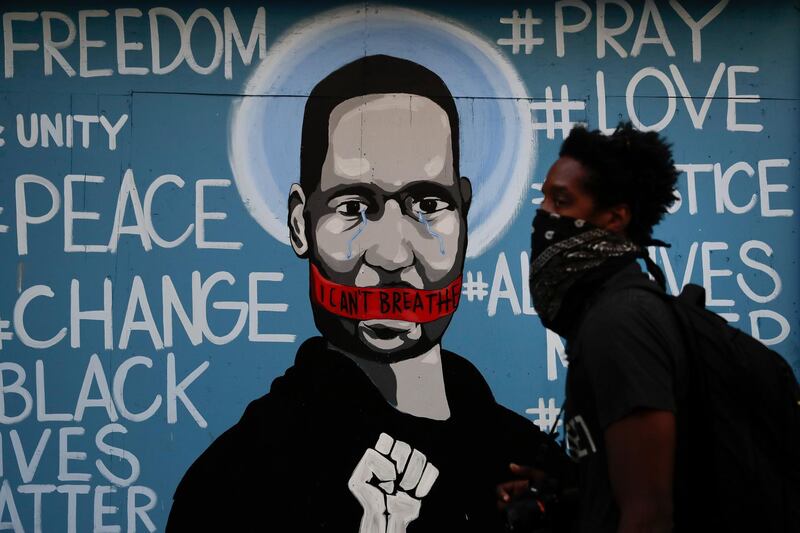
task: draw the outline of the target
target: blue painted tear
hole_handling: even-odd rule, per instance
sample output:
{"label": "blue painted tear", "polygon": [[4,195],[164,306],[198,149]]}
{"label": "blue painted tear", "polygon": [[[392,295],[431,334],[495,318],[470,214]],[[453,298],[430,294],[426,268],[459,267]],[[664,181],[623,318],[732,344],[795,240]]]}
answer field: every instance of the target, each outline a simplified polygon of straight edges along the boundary
{"label": "blue painted tear", "polygon": [[445,255],[445,248],[443,239],[441,235],[433,231],[430,227],[428,220],[424,217],[421,211],[418,215],[419,222],[424,224],[428,232],[434,237],[438,240],[439,246],[439,250],[441,255]]}
{"label": "blue painted tear", "polygon": [[359,226],[357,230],[348,242],[347,247],[347,254],[346,256],[349,260],[352,256],[352,244],[357,237],[363,232],[363,230],[367,223],[367,220],[365,211],[361,211],[361,219],[362,221]]}

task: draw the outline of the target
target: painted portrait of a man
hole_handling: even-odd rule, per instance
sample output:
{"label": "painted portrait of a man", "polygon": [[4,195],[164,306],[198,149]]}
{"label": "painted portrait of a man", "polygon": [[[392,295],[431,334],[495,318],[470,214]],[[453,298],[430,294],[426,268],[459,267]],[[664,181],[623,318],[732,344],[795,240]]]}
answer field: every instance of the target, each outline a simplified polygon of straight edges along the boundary
{"label": "painted portrait of a man", "polygon": [[414,62],[387,56],[368,56],[341,67],[319,82],[308,98],[303,117],[300,182],[290,187],[288,224],[292,249],[309,264],[309,295],[319,336],[306,340],[299,349],[293,366],[273,382],[270,392],[250,405],[239,422],[215,441],[188,471],[176,492],[168,528],[173,531],[185,530],[192,525],[236,524],[236,531],[359,531],[363,533],[414,531],[492,531],[502,523],[494,505],[494,485],[507,474],[510,461],[522,461],[538,451],[545,438],[532,423],[497,404],[485,380],[467,359],[443,349],[440,342],[458,304],[467,237],[466,215],[471,202],[471,183],[459,173],[459,120],[453,98],[439,76]]}
{"label": "painted portrait of a man", "polygon": [[[427,533],[614,531],[630,523],[714,531],[708,520],[764,531],[799,510],[800,468],[785,467],[800,451],[790,437],[800,368],[800,197],[797,147],[800,143],[800,1],[464,2],[49,2],[10,0],[3,3],[0,99],[0,531],[57,531]],[[678,306],[717,329],[699,336],[714,346],[698,349],[694,322],[672,317]],[[729,455],[704,456],[716,441]]]}

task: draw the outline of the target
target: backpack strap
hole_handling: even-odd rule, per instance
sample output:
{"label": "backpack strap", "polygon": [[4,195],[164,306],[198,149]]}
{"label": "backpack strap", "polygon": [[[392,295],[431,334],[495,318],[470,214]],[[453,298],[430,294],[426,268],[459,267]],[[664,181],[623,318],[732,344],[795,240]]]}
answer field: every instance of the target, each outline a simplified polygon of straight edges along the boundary
{"label": "backpack strap", "polygon": [[678,297],[684,302],[696,307],[705,307],[706,293],[704,287],[696,284],[687,284],[683,289]]}
{"label": "backpack strap", "polygon": [[615,287],[616,290],[631,288],[639,288],[658,295],[668,300],[672,298],[676,298],[685,304],[695,307],[705,308],[706,294],[704,287],[696,284],[688,284],[682,288],[680,294],[674,297],[666,292],[666,279],[662,270],[644,250],[640,257],[642,258],[649,274],[653,276],[660,290],[651,284],[644,280],[633,280]]}

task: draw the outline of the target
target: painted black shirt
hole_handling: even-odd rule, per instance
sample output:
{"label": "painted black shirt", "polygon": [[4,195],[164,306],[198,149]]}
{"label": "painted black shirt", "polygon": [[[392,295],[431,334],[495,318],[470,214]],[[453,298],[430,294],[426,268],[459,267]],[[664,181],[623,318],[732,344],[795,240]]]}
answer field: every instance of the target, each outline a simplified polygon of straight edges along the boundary
{"label": "painted black shirt", "polygon": [[[569,364],[566,390],[567,400],[565,405],[569,454],[579,462],[579,488],[581,497],[580,530],[587,532],[616,532],[619,519],[619,510],[615,504],[609,478],[606,452],[603,433],[608,427],[638,409],[666,410],[678,414],[686,396],[685,361],[680,329],[668,303],[655,294],[636,288],[616,289],[630,283],[632,279],[645,276],[635,262],[606,280],[598,290],[566,347]],[[677,470],[674,482],[676,496],[685,480],[683,473],[684,436],[682,417],[678,416],[679,445]]]}
{"label": "painted black shirt", "polygon": [[[293,367],[273,382],[270,393],[251,403],[238,423],[218,438],[188,470],[176,491],[167,528],[168,532],[193,531],[358,532],[365,511],[348,486],[358,465],[364,460],[386,464],[386,460],[405,449],[406,457],[416,449],[435,470],[426,473],[417,455],[416,474],[406,481],[402,475],[411,471],[411,458],[404,473],[397,473],[394,483],[379,485],[386,477],[369,481],[379,505],[387,504],[393,493],[393,505],[404,505],[407,517],[418,506],[418,517],[408,523],[407,532],[488,532],[501,529],[502,521],[495,508],[495,484],[508,479],[508,462],[530,464],[543,437],[533,423],[497,404],[481,374],[466,360],[450,352],[442,351],[443,376],[452,417],[443,422],[407,415],[390,406],[365,374],[349,358],[329,349],[322,338],[313,338],[302,344]],[[421,485],[427,485],[424,496],[418,498]]]}

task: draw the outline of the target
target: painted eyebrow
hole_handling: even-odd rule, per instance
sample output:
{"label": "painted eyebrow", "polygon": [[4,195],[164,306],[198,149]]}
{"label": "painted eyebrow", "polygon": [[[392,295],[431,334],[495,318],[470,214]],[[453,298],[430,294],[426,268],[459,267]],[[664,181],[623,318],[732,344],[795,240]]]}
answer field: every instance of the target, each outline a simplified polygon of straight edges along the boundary
{"label": "painted eyebrow", "polygon": [[360,196],[370,200],[373,200],[377,195],[376,191],[373,188],[363,184],[341,184],[333,187],[325,193],[325,201],[328,202],[336,197],[349,195],[356,196]]}
{"label": "painted eyebrow", "polygon": [[415,198],[419,198],[427,196],[433,196],[438,197],[452,204],[456,204],[456,200],[450,188],[438,183],[430,182],[419,182],[408,185],[399,192],[404,196],[409,196]]}
{"label": "painted eyebrow", "polygon": [[427,196],[436,196],[452,204],[456,205],[456,200],[450,188],[437,183],[426,181],[413,183],[393,193],[387,193],[374,187],[364,184],[342,184],[333,187],[325,193],[325,203],[329,202],[336,197],[350,195],[363,197],[368,200],[374,200],[378,197],[389,198],[419,198]]}

